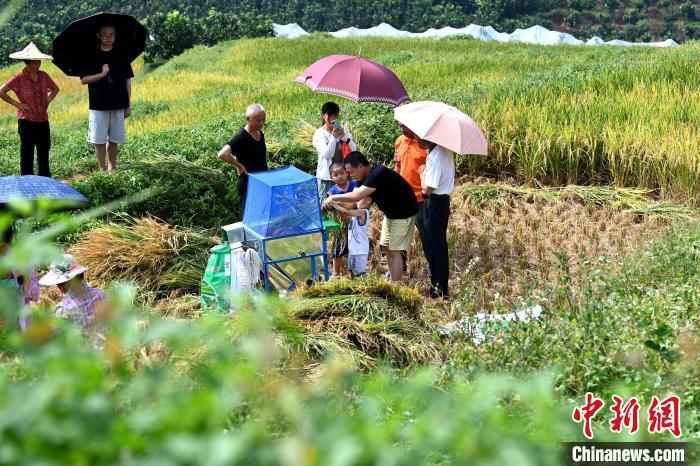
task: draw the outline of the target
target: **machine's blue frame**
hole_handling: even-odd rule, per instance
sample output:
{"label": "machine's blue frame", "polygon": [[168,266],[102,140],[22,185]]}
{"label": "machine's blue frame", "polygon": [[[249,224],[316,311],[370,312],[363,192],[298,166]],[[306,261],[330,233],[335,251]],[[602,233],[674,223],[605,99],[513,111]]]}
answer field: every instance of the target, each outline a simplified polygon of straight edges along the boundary
{"label": "machine's blue frame", "polygon": [[[270,287],[269,278],[269,266],[275,264],[301,260],[308,259],[310,262],[312,279],[316,282],[316,257],[322,256],[324,268],[324,280],[328,281],[329,278],[328,265],[327,243],[325,229],[321,229],[311,230],[302,234],[288,235],[273,237],[263,237],[245,226],[246,235],[251,237],[252,241],[260,242],[261,246],[261,260],[263,264],[264,279],[265,289],[269,291]],[[289,257],[271,260],[267,258],[266,242],[287,238],[316,234],[318,233],[322,234],[322,251],[301,256]],[[297,286],[293,283],[289,290],[294,290]],[[250,240],[246,239],[246,242]]]}
{"label": "machine's blue frame", "polygon": [[[329,276],[329,271],[327,241],[325,228],[312,229],[298,234],[284,235],[269,237],[265,237],[257,233],[244,224],[246,236],[246,242],[252,240],[261,243],[261,261],[263,266],[265,290],[270,291],[269,274],[269,269],[270,265],[298,260],[309,259],[310,261],[312,280],[316,282],[316,257],[322,256],[324,271],[324,280],[328,282]],[[320,233],[322,238],[322,251],[302,256],[289,257],[271,260],[267,258],[266,242],[276,240],[287,238],[310,235]],[[321,212],[320,196],[318,194],[318,185],[316,185],[316,195],[315,197],[318,208],[319,222],[323,226],[323,218]],[[289,290],[296,289],[296,284],[293,283]]]}

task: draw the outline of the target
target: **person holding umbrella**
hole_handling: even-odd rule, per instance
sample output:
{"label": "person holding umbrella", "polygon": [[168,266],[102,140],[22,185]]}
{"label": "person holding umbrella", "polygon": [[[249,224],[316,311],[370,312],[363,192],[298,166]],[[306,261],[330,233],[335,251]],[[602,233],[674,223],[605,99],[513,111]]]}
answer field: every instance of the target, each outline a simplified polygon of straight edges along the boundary
{"label": "person holding umbrella", "polygon": [[323,125],[316,130],[313,137],[312,144],[316,151],[318,156],[316,174],[318,185],[319,195],[322,201],[329,191],[334,185],[331,175],[330,168],[333,163],[343,163],[344,155],[357,149],[356,145],[347,126],[342,125],[339,120],[340,107],[334,102],[327,102],[323,105],[321,110]]}
{"label": "person holding umbrella", "polygon": [[429,267],[431,275],[431,286],[430,297],[447,299],[449,295],[448,285],[449,273],[449,260],[447,238],[447,229],[450,212],[450,195],[454,188],[455,180],[455,169],[454,154],[446,148],[424,139],[418,139],[419,148],[429,151],[426,160],[426,164],[420,168],[423,205],[420,214],[422,218],[422,233],[421,237],[424,251]]}
{"label": "person holding umbrella", "polygon": [[[74,21],[53,40],[53,50],[54,64],[68,76],[77,76],[81,78],[81,83],[88,86],[90,111],[88,141],[93,144],[100,169],[115,169],[119,144],[126,142],[124,119],[131,115],[131,79],[134,75],[131,64],[144,50],[149,31],[132,16],[103,12]],[[105,160],[108,153],[109,161]]]}
{"label": "person holding umbrella", "polygon": [[428,151],[425,166],[419,169],[421,180],[423,203],[422,213],[423,227],[422,240],[424,252],[430,268],[432,288],[430,294],[431,298],[448,297],[449,260],[447,238],[447,229],[450,212],[450,195],[455,185],[455,170],[454,153],[487,155],[487,141],[481,129],[472,118],[455,108],[440,102],[423,101],[411,103],[394,109],[395,119],[413,132],[420,148]]}
{"label": "person holding umbrella", "polygon": [[84,63],[81,73],[81,84],[88,86],[89,96],[89,120],[88,141],[93,144],[100,170],[113,170],[117,168],[118,145],[126,142],[125,118],[131,116],[131,80],[134,74],[129,60],[113,47],[117,38],[116,28],[110,24],[103,24],[96,32],[98,43],[95,49],[84,58]]}
{"label": "person holding umbrella", "polygon": [[[31,41],[22,51],[10,54],[10,58],[23,60],[26,66],[0,87],[0,99],[17,108],[18,128],[20,139],[20,166],[22,175],[34,175],[34,153],[36,148],[39,176],[51,177],[49,165],[50,135],[50,128],[48,118],[48,107],[59,92],[59,88],[47,73],[39,69],[43,60],[52,59],[50,55],[43,54]],[[7,94],[10,90],[16,95],[17,101]]]}

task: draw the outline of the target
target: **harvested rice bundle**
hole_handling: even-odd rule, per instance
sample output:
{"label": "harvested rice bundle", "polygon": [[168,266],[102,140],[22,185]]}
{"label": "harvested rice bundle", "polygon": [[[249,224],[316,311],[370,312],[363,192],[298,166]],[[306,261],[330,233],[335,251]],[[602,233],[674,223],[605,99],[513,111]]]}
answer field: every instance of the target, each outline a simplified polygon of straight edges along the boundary
{"label": "harvested rice bundle", "polygon": [[[391,284],[376,277],[360,280],[340,280],[299,290],[296,300],[292,301],[289,308],[289,316],[303,328],[309,343],[319,336],[327,343],[328,338],[339,341],[336,347],[345,347],[347,343],[367,356],[363,366],[375,364],[377,360],[384,359],[401,366],[428,362],[438,357],[438,352],[432,338],[432,333],[421,317],[422,299],[416,290],[407,287]],[[306,350],[321,351],[318,355],[327,354],[323,345],[306,344]]]}
{"label": "harvested rice bundle", "polygon": [[374,296],[386,299],[391,304],[396,306],[413,318],[420,318],[420,313],[423,303],[423,299],[417,290],[401,285],[392,284],[385,280],[374,276],[370,276],[359,280],[337,280],[315,286],[302,288],[297,291],[296,295],[305,298],[335,297],[343,295],[357,295]]}
{"label": "harvested rice bundle", "polygon": [[150,293],[142,294],[143,305],[146,310],[150,310],[161,316],[170,318],[183,319],[190,319],[199,317],[201,313],[200,296],[191,294],[183,294],[179,291],[174,291],[164,298],[161,293],[159,297],[157,293]]}
{"label": "harvested rice bundle", "polygon": [[[653,191],[648,189],[623,187],[570,185],[559,188],[514,186],[506,183],[496,183],[487,180],[479,179],[473,182],[463,184],[456,193],[456,198],[462,201],[477,207],[483,207],[490,203],[505,206],[514,200],[523,199],[530,201],[536,200],[558,202],[571,200],[582,204],[618,210],[643,211],[651,206],[658,205],[653,198]],[[682,215],[692,213],[697,213],[697,209],[686,209],[672,209],[669,213],[678,213]]]}
{"label": "harvested rice bundle", "polygon": [[87,232],[82,240],[70,248],[70,252],[83,264],[88,267],[89,278],[102,285],[115,281],[122,280],[135,282],[141,290],[162,293],[176,290],[197,292],[202,274],[207,263],[208,251],[218,240],[195,231],[173,227],[154,218],[149,217],[136,219],[127,218],[127,223],[110,223]]}

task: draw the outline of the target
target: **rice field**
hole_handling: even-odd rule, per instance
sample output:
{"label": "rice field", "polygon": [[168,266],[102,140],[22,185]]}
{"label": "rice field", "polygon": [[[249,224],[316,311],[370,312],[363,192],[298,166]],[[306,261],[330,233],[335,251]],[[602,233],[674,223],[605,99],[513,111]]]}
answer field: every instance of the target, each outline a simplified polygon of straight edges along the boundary
{"label": "rice field", "polygon": [[[271,39],[244,40],[196,48],[156,68],[136,61],[132,117],[127,121],[130,140],[122,149],[122,170],[116,174],[98,174],[91,148],[85,140],[87,89],[49,64],[45,67],[63,90],[51,108],[53,172],[101,203],[152,186],[159,194],[132,214],[138,223],[117,221],[87,233],[83,241],[72,246],[76,254],[95,264],[95,277],[101,285],[136,274],[148,282],[142,293],[158,307],[164,297],[179,299],[185,292],[196,292],[196,277],[204,263],[180,272],[189,285],[178,295],[154,270],[177,276],[174,264],[163,263],[183,221],[194,233],[236,220],[233,171],[216,160],[216,153],[242,123],[245,106],[254,100],[263,103],[268,111],[267,139],[273,165],[294,164],[312,170],[316,160],[309,143],[319,121],[318,110],[327,97],[291,81],[307,64],[332,53],[360,54],[390,66],[402,80],[414,100],[433,99],[451,103],[474,117],[489,135],[489,157],[459,157],[461,186],[455,196],[450,234],[455,277],[453,285],[471,311],[514,305],[523,294],[549,288],[557,279],[562,253],[577,276],[579,263],[600,256],[621,257],[633,250],[636,243],[656,235],[657,226],[697,215],[693,207],[700,201],[699,126],[700,79],[696,59],[698,43],[671,49],[551,46],[488,43],[467,39],[431,40],[372,38],[338,40],[321,34],[297,40]],[[375,161],[390,161],[397,131],[387,106],[359,105],[341,101],[344,116],[361,146]],[[12,108],[0,105],[0,173],[16,174],[18,144]],[[423,285],[425,264],[419,246],[410,253],[412,285]],[[148,247],[162,254],[146,265],[138,263]],[[384,260],[378,250],[372,259],[376,270],[381,272]],[[0,80],[4,80],[20,67],[0,69]],[[153,214],[166,221],[163,225],[139,218]],[[110,237],[115,246],[106,251],[97,247]],[[140,238],[140,251],[130,248],[135,236]],[[115,270],[115,253],[123,270]]]}
{"label": "rice field", "polygon": [[[338,40],[321,34],[297,40],[261,39],[220,44],[210,48],[198,47],[153,70],[137,62],[134,88],[134,116],[128,121],[128,133],[138,141],[162,138],[164,130],[183,134],[195,127],[225,127],[222,135],[193,144],[200,158],[209,158],[228,139],[224,135],[242,123],[242,112],[250,101],[261,101],[268,110],[268,139],[273,146],[282,147],[291,143],[310,145],[303,137],[318,124],[318,109],[327,96],[317,95],[291,80],[312,61],[333,53],[359,54],[389,65],[403,81],[413,100],[432,99],[451,103],[477,119],[488,136],[490,148],[488,158],[464,157],[463,172],[475,175],[511,176],[521,183],[559,186],[569,184],[610,185],[650,189],[661,198],[696,204],[700,201],[700,166],[697,155],[700,151],[700,77],[697,64],[698,45],[693,43],[674,49],[596,47],[551,47],[489,43],[466,39],[430,40],[371,38]],[[95,167],[85,139],[86,91],[75,78],[67,78],[49,64],[46,68],[63,90],[51,109],[55,158],[59,176],[70,177],[76,170],[88,173]],[[391,144],[398,133],[386,107],[364,106],[342,102],[346,119],[366,151],[376,159],[388,159]],[[0,169],[5,175],[18,170],[16,132],[13,108],[0,106]],[[124,148],[134,160],[148,156],[139,147]],[[19,68],[0,69],[0,80],[4,80]],[[169,147],[169,155],[176,155],[179,147]],[[375,120],[378,126],[363,132]]]}

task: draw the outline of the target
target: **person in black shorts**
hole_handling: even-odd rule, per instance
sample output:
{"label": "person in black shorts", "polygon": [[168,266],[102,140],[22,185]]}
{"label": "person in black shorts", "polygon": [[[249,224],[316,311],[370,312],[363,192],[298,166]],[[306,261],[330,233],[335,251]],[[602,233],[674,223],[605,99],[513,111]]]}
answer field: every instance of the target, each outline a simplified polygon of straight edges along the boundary
{"label": "person in black shorts", "polygon": [[266,120],[266,112],[262,105],[255,103],[248,106],[246,113],[247,124],[219,151],[218,156],[221,160],[235,166],[238,172],[238,184],[237,189],[242,215],[245,209],[248,181],[248,173],[264,171],[268,170],[265,138],[262,129]]}

